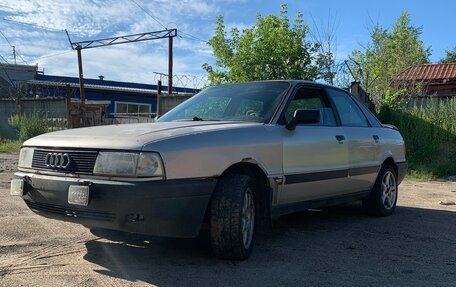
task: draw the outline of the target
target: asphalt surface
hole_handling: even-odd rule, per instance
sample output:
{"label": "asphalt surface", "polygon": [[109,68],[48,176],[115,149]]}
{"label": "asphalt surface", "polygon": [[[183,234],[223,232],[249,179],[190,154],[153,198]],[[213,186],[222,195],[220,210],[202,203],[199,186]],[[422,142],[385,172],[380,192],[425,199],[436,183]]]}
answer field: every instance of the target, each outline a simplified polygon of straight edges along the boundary
{"label": "asphalt surface", "polygon": [[364,214],[359,203],[323,210],[315,210],[286,216],[275,222],[275,234],[258,238],[251,258],[242,262],[218,260],[212,256],[208,241],[204,236],[196,239],[171,239],[142,236],[102,230],[90,230],[80,225],[43,218],[31,212],[20,198],[9,196],[9,183],[16,165],[17,154],[0,153],[0,286],[226,286],[456,286],[456,205],[441,205],[440,201],[449,203],[456,200],[456,182],[404,182],[400,187],[398,206],[395,215],[385,218],[375,218]]}

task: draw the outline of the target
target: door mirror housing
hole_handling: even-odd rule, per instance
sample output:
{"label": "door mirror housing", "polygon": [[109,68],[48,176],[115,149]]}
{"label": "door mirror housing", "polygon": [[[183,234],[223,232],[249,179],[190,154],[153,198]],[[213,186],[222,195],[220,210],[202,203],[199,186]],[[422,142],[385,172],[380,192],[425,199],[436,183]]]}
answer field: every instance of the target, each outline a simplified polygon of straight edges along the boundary
{"label": "door mirror housing", "polygon": [[320,123],[320,110],[312,109],[297,109],[294,114],[293,119],[285,127],[289,130],[294,130],[298,124],[316,124]]}

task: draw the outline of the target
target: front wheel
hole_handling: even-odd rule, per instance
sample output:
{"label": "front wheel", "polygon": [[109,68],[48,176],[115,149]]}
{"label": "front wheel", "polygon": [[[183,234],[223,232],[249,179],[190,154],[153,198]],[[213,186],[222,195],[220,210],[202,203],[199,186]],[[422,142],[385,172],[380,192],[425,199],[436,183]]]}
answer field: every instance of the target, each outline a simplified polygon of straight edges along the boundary
{"label": "front wheel", "polygon": [[211,239],[211,243],[214,254],[219,258],[235,260],[243,260],[249,257],[252,251],[254,238],[255,216],[255,185],[253,180],[250,176],[241,174],[228,174],[221,177],[218,183],[211,202],[210,219]]}
{"label": "front wheel", "polygon": [[363,201],[363,205],[370,214],[378,216],[389,216],[395,211],[398,195],[397,176],[395,171],[392,166],[388,164],[384,164],[381,169],[378,176],[375,184],[372,190],[369,198]]}

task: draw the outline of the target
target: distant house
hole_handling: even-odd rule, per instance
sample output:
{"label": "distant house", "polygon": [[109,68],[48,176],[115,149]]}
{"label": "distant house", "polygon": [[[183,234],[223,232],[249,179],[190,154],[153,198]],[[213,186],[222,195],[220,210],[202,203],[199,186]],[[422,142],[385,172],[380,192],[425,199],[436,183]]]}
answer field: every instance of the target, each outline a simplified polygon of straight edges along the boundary
{"label": "distant house", "polygon": [[55,75],[46,75],[38,70],[38,66],[9,64],[0,64],[0,137],[14,137],[16,133],[7,123],[10,116],[16,114],[29,114],[34,112],[46,117],[53,127],[54,123],[63,122],[69,127],[91,126],[105,124],[114,124],[134,122],[150,122],[157,114],[162,115],[198,92],[198,89],[173,86],[173,95],[167,95],[167,86],[161,86],[162,96],[158,97],[158,85],[151,84],[115,81],[105,80],[102,75],[97,79],[84,78],[85,104],[81,109],[79,78]]}
{"label": "distant house", "polygon": [[32,79],[36,76],[38,67],[34,65],[24,65],[8,64],[0,63],[0,98],[11,97],[16,97],[18,92],[23,90],[24,85],[23,84],[27,81]]}
{"label": "distant house", "polygon": [[[54,75],[44,75],[44,73],[39,71],[37,66],[6,64],[0,64],[0,98],[63,98],[71,97],[71,102],[79,102],[79,78]],[[147,116],[148,113],[153,118],[157,108],[157,85],[140,83],[114,81],[106,80],[101,75],[99,79],[84,78],[86,103],[99,104],[105,105],[108,118],[109,117],[125,114]],[[161,114],[165,112],[187,98],[199,91],[199,89],[179,87],[173,87],[173,97],[168,97],[169,99],[160,103]],[[167,86],[162,86],[161,91],[167,91]]]}
{"label": "distant house", "polygon": [[[157,98],[157,85],[138,83],[112,81],[101,79],[87,79],[84,79],[84,86],[86,102],[103,104],[107,104],[107,111],[109,115],[132,114],[152,114],[156,112]],[[34,97],[63,97],[70,96],[73,101],[79,101],[79,79],[76,77],[69,77],[50,75],[37,74],[35,79],[27,81],[28,87],[28,94]],[[174,94],[188,97],[198,92],[198,89],[177,87],[173,87]],[[166,91],[167,87],[163,86],[161,91]]]}
{"label": "distant house", "polygon": [[424,64],[411,66],[400,72],[393,78],[392,85],[397,88],[402,88],[400,87],[409,88],[414,87],[420,89],[420,92],[428,98],[432,97],[443,98],[447,98],[456,97],[456,63],[441,63],[439,64]]}

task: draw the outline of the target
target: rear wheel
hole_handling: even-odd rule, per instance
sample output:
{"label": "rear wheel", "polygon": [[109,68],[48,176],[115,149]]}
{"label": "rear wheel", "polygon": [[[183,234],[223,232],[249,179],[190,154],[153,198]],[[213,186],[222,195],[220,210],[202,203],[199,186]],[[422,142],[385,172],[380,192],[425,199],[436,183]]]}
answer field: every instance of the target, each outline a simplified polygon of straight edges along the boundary
{"label": "rear wheel", "polygon": [[218,183],[211,202],[210,224],[211,234],[211,243],[214,254],[219,258],[237,260],[243,260],[249,257],[253,248],[255,220],[255,185],[253,180],[250,176],[241,174],[228,174],[221,177]]}
{"label": "rear wheel", "polygon": [[391,215],[394,211],[396,207],[397,199],[398,195],[397,176],[395,171],[392,166],[388,164],[384,164],[382,167],[375,184],[372,190],[369,198],[363,201],[363,205],[370,214],[378,216],[387,216]]}

